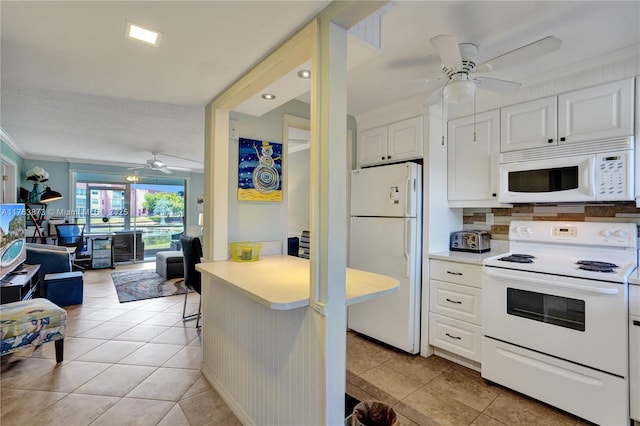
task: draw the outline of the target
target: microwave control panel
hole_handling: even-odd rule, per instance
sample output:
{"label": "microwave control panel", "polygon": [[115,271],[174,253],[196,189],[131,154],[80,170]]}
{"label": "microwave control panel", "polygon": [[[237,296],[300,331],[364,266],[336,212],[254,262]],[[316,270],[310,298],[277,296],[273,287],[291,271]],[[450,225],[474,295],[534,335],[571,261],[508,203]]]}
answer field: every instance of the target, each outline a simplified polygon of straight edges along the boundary
{"label": "microwave control panel", "polygon": [[626,151],[621,153],[597,155],[596,162],[596,192],[598,200],[614,199],[619,200],[621,196],[628,194],[628,187],[630,183],[629,170],[629,155]]}

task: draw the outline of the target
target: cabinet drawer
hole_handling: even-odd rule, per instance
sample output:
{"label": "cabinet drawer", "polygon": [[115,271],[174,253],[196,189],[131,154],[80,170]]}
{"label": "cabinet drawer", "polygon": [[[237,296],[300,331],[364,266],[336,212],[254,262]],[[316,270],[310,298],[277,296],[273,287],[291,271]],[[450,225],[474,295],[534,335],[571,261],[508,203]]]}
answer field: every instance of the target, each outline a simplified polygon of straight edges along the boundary
{"label": "cabinet drawer", "polygon": [[436,260],[430,260],[430,278],[449,282],[481,288],[481,266],[477,265]]}
{"label": "cabinet drawer", "polygon": [[640,316],[640,286],[634,285],[629,285],[629,309],[630,315]]}
{"label": "cabinet drawer", "polygon": [[430,311],[475,324],[481,326],[481,289],[444,282],[436,280],[430,280]]}
{"label": "cabinet drawer", "polygon": [[429,314],[429,344],[448,351],[477,362],[481,362],[481,350],[482,330],[480,326],[449,318],[433,313]]}

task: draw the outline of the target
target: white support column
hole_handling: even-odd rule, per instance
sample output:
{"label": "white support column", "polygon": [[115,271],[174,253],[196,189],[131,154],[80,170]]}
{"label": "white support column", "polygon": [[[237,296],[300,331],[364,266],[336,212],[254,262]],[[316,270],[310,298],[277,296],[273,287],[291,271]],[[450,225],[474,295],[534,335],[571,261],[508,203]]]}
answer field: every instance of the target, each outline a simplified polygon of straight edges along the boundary
{"label": "white support column", "polygon": [[347,214],[346,197],[347,168],[346,147],[346,60],[347,30],[320,18],[317,29],[318,33],[317,42],[312,48],[312,56],[311,121],[310,177],[311,211],[311,297],[310,304],[318,316],[318,329],[324,346],[325,364],[324,372],[325,424],[342,424],[344,420],[344,399],[346,376],[346,315],[345,286]]}
{"label": "white support column", "polygon": [[205,167],[204,184],[204,217],[203,254],[206,259],[215,261],[228,259],[228,200],[229,186],[228,182],[229,152],[229,112],[218,108],[211,104],[206,108],[205,117],[205,164],[212,167]]}

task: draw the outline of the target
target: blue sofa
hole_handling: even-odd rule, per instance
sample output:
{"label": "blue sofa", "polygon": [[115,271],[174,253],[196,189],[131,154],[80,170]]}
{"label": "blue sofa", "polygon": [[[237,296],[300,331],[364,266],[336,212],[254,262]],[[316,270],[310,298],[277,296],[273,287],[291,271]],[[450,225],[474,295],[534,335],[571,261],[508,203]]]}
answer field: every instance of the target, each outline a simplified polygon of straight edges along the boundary
{"label": "blue sofa", "polygon": [[[49,299],[60,306],[64,306],[82,303],[82,289],[83,285],[82,272],[72,272],[72,257],[65,247],[41,244],[27,243],[26,248],[27,254],[25,263],[30,264],[39,264],[40,268],[38,272],[38,276],[40,281],[40,297],[45,297]],[[55,287],[49,288],[48,283]]]}
{"label": "blue sofa", "polygon": [[[72,260],[71,256],[65,247],[52,245],[31,243],[27,243],[26,248],[27,254],[25,263],[30,264],[39,264],[40,268],[38,274],[41,283],[44,283],[44,276],[48,274],[70,272],[72,271]],[[43,296],[41,287],[41,296]]]}

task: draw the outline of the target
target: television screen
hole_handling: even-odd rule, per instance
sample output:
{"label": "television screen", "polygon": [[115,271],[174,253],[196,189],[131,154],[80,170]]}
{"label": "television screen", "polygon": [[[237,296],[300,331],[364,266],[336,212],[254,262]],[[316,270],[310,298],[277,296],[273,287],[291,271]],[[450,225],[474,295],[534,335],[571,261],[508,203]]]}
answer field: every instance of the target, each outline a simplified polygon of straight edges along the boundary
{"label": "television screen", "polygon": [[23,263],[26,259],[26,235],[25,204],[0,204],[0,280]]}

